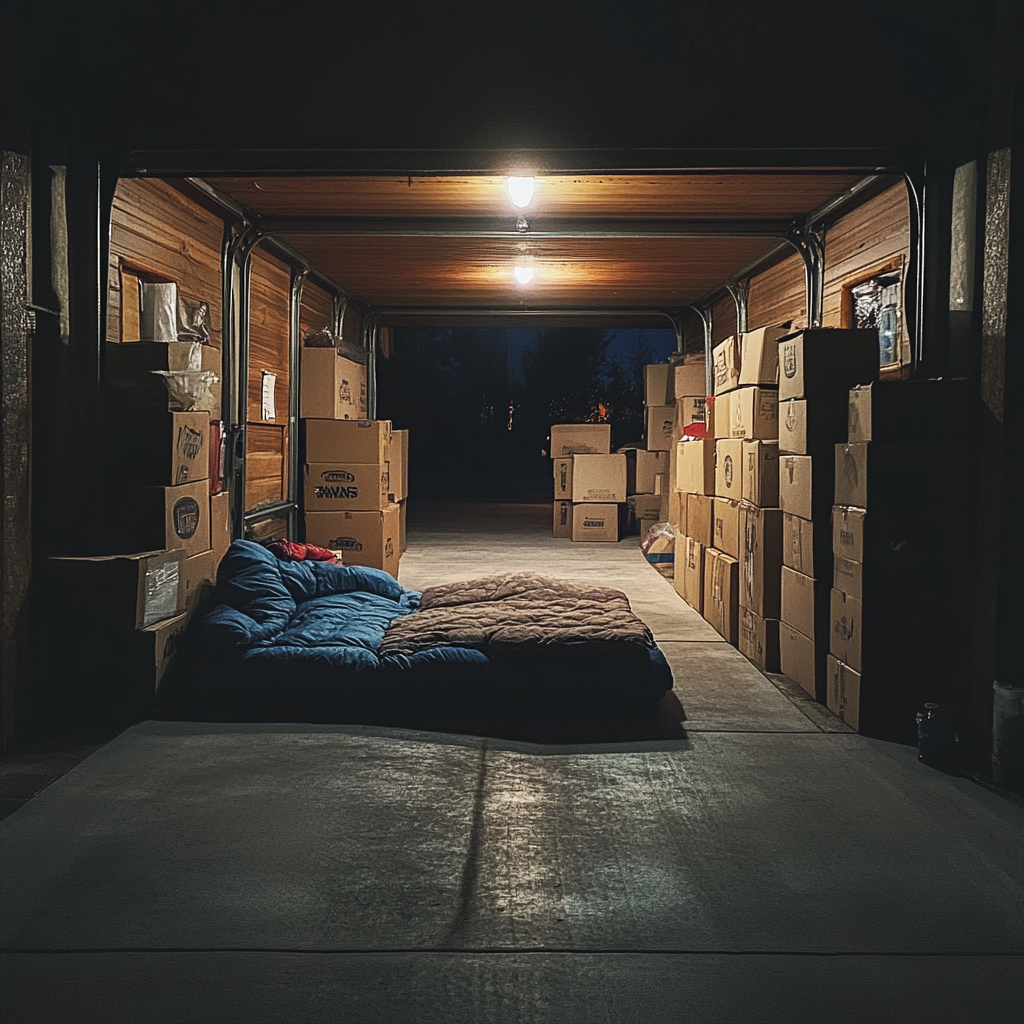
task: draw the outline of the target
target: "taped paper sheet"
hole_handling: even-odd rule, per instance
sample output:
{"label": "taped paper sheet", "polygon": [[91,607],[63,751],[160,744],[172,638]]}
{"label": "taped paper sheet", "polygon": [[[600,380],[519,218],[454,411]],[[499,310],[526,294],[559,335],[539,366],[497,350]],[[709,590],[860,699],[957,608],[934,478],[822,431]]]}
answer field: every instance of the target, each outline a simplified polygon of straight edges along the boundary
{"label": "taped paper sheet", "polygon": [[262,420],[272,420],[276,419],[276,407],[275,400],[276,382],[277,378],[276,374],[266,371],[262,371],[262,411],[261,416]]}

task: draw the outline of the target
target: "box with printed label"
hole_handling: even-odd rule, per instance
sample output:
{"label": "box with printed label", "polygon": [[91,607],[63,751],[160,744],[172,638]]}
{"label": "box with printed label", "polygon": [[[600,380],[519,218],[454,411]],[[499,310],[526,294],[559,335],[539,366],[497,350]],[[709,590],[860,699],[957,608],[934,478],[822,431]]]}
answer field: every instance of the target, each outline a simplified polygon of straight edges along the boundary
{"label": "box with printed label", "polygon": [[831,571],[832,563],[832,552],[829,535],[823,526],[816,531],[814,522],[784,511],[783,516],[783,546],[782,550],[783,564],[803,575],[825,579]]}
{"label": "box with printed label", "polygon": [[305,456],[305,461],[311,463],[341,462],[362,464],[383,463],[389,461],[392,436],[391,420],[349,420],[309,419],[302,423]]}
{"label": "box with printed label", "polygon": [[551,426],[551,449],[550,454],[552,458],[565,458],[577,454],[610,454],[611,428],[610,424],[556,424]]}
{"label": "box with printed label", "polygon": [[728,402],[730,417],[729,437],[742,438],[777,439],[779,431],[778,420],[778,399],[777,390],[754,386],[738,388],[729,394]]}
{"label": "box with printed label", "polygon": [[779,351],[778,340],[790,333],[789,323],[785,325],[768,327],[741,333],[740,373],[739,385],[766,385],[777,388],[778,376],[778,359]]}
{"label": "box with printed label", "polygon": [[728,338],[713,349],[713,374],[714,392],[716,396],[726,393],[739,386],[741,353],[740,340],[736,335]]}
{"label": "box with printed label", "polygon": [[369,511],[307,512],[305,516],[306,541],[331,550],[342,550],[344,565],[361,565],[385,570],[397,579],[400,557],[400,508],[396,503],[379,510]]}
{"label": "box with printed label", "polygon": [[835,556],[833,562],[833,584],[834,588],[849,596],[863,601],[863,564],[846,558]]}
{"label": "box with printed label", "polygon": [[571,500],[572,494],[572,457],[567,458],[561,458],[553,460],[554,472],[554,496],[556,500]]}
{"label": "box with printed label", "polygon": [[604,455],[574,455],[572,473],[572,499],[574,503],[589,502],[608,502],[617,503],[626,501],[626,455],[620,453]]}
{"label": "box with printed label", "polygon": [[705,550],[703,617],[728,642],[736,647],[738,642],[738,560],[723,552],[710,548]]}
{"label": "box with printed label", "polygon": [[724,439],[716,441],[716,464],[714,493],[718,497],[723,497],[738,501],[742,496],[743,458],[743,439]]}
{"label": "box with printed label", "polygon": [[142,551],[170,548],[183,548],[189,556],[211,549],[209,482],[205,480],[172,487],[130,487],[124,489],[119,499],[112,504],[112,524],[111,547],[122,552]]}
{"label": "box with printed label", "polygon": [[714,546],[714,498],[708,496],[691,493],[686,495],[686,516],[685,533],[705,547]]}
{"label": "box with printed label", "polygon": [[572,540],[576,542],[617,542],[619,538],[619,510],[617,504],[607,503],[583,503],[573,505],[573,517]]}
{"label": "box with printed label", "polygon": [[784,510],[802,518],[809,519],[827,515],[827,509],[833,504],[834,478],[834,461],[823,457],[788,455],[780,455],[779,505]]}
{"label": "box with printed label", "polygon": [[553,537],[571,539],[572,535],[572,505],[571,500],[556,500],[554,504]]}
{"label": "box with printed label", "polygon": [[112,482],[141,486],[171,486],[209,478],[209,451],[210,417],[208,412],[173,412],[134,410],[129,413],[115,407],[108,416],[106,430],[109,477]]}
{"label": "box with printed label", "polygon": [[846,441],[846,420],[845,405],[840,397],[812,399],[792,399],[779,403],[779,437],[780,449],[783,453],[798,454],[820,454],[825,457],[834,450],[834,445]]}
{"label": "box with printed label", "polygon": [[803,330],[779,341],[779,399],[847,396],[850,388],[877,380],[879,375],[879,343],[877,330],[859,329],[816,328]]}
{"label": "box with printed label", "polygon": [[836,442],[860,443],[869,441],[899,444],[929,444],[940,438],[950,437],[956,429],[969,415],[968,380],[960,378],[923,380],[881,380],[851,388],[848,400],[848,436],[836,438]]}
{"label": "box with printed label", "polygon": [[834,588],[830,591],[830,620],[829,651],[837,659],[849,665],[858,672],[862,671],[863,618],[861,601]]}
{"label": "box with printed label", "polygon": [[[686,602],[699,613],[703,614],[704,586],[704,578],[706,559],[705,552],[707,548],[692,537],[680,537],[677,541],[676,573],[677,589]],[[678,583],[680,571],[682,572],[682,589],[680,590]]]}
{"label": "box with printed label", "polygon": [[667,363],[650,364],[644,367],[644,381],[645,385],[644,398],[646,406],[663,405],[667,403],[672,368]]}
{"label": "box with printed label", "polygon": [[713,546],[735,558],[740,556],[740,502],[726,498],[714,497],[713,502]]}
{"label": "box with printed label", "polygon": [[673,441],[673,429],[676,411],[675,405],[647,406],[646,434],[647,438],[647,450],[652,451],[668,451]]}
{"label": "box with printed label", "polygon": [[307,463],[304,467],[304,491],[305,511],[310,512],[341,511],[377,511],[389,506],[389,481],[387,464],[332,463]]}
{"label": "box with printed label", "polygon": [[715,495],[715,440],[709,438],[678,441],[676,450],[677,472],[675,489],[681,492]]}
{"label": "box with printed label", "polygon": [[779,506],[779,446],[777,442],[761,440],[743,440],[743,477],[741,487],[742,499],[760,507],[774,508]]}
{"label": "box with printed label", "polygon": [[739,612],[739,651],[764,672],[777,672],[781,671],[779,644],[779,620],[774,618],[765,619],[741,605]]}
{"label": "box with printed label", "polygon": [[778,509],[762,509],[744,502],[739,509],[740,561],[740,605],[751,610],[763,618],[775,619],[781,616],[782,528],[782,512]]}
{"label": "box with printed label", "polygon": [[341,356],[336,348],[303,346],[300,351],[300,418],[347,420],[367,419],[367,369],[366,364]]}
{"label": "box with printed label", "polygon": [[685,397],[706,397],[707,393],[706,370],[704,360],[692,362],[684,362],[673,367],[673,392],[670,397],[676,402]]}

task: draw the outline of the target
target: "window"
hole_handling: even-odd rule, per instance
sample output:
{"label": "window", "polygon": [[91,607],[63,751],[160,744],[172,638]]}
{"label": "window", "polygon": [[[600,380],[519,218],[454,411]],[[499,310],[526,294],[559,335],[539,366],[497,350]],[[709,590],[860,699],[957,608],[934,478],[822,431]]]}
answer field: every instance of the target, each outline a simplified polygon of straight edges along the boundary
{"label": "window", "polygon": [[880,366],[898,365],[901,361],[900,278],[898,274],[887,274],[873,277],[850,288],[851,304],[851,327],[865,329],[877,329],[879,336]]}

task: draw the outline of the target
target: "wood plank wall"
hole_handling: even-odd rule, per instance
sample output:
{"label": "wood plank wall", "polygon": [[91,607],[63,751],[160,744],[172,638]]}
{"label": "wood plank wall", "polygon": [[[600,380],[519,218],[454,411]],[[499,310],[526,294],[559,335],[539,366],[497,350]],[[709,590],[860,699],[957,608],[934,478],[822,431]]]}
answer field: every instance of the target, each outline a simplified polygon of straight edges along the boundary
{"label": "wood plank wall", "polygon": [[333,329],[333,298],[328,291],[308,280],[304,283],[300,308],[300,342],[309,334],[317,332],[326,328]]}
{"label": "wood plank wall", "polygon": [[[245,509],[250,511],[265,503],[283,500],[287,497],[289,392],[290,373],[289,348],[290,267],[258,248],[253,254],[250,280],[248,410]],[[275,399],[276,417],[272,420],[261,419],[263,370],[277,374]]]}
{"label": "wood plank wall", "polygon": [[158,280],[174,281],[183,295],[208,302],[210,306],[211,342],[220,348],[222,316],[222,253],[224,226],[222,219],[191,201],[166,182],[154,179],[121,179],[116,186],[111,218],[110,279],[106,323],[106,339],[112,342],[122,341],[120,274],[122,270],[140,272]]}
{"label": "wood plank wall", "polygon": [[794,327],[806,326],[806,290],[803,260],[798,254],[794,253],[777,264],[750,279],[748,297],[747,321],[748,329],[752,330],[792,320]]}
{"label": "wood plank wall", "polygon": [[729,294],[712,304],[712,344],[716,345],[735,334],[737,329],[736,309],[734,300]]}

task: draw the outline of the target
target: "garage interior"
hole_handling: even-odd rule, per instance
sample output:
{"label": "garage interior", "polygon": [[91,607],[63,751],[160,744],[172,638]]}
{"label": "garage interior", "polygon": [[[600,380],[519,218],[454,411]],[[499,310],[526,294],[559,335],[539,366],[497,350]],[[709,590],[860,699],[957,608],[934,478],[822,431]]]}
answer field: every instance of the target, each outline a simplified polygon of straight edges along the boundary
{"label": "garage interior", "polygon": [[[1001,438],[1019,423],[1019,329],[1010,297],[1021,272],[1009,259],[1009,147],[952,162],[941,179],[919,150],[566,150],[529,146],[454,151],[253,149],[239,136],[230,148],[115,146],[65,163],[44,146],[25,164],[5,140],[3,245],[6,270],[19,207],[32,329],[4,327],[5,590],[0,845],[0,1007],[8,1020],[269,1020],[962,1021],[1019,1019],[1024,944],[1024,799],[992,778],[993,680],[1020,684],[1012,627],[1020,547],[1006,518],[1019,488]],[[324,328],[367,353],[369,416],[385,405],[374,371],[399,332],[420,326],[672,328],[680,352],[698,355],[738,332],[788,321],[797,327],[850,327],[852,287],[880,274],[899,278],[900,306],[891,380],[968,377],[974,405],[949,432],[969,448],[971,503],[956,546],[971,562],[970,588],[948,594],[962,609],[963,632],[950,640],[966,750],[957,768],[920,764],[915,747],[859,734],[781,675],[764,675],[703,620],[639,552],[639,536],[588,546],[551,537],[551,505],[409,500],[408,542],[397,579],[413,589],[520,569],[622,590],[666,656],[675,684],[651,718],[618,720],[578,705],[568,718],[479,719],[454,709],[327,722],[186,721],[169,717],[53,729],[39,710],[49,638],[27,596],[45,558],[100,554],[116,467],[104,431],[105,350],[125,343],[124,280],[172,281],[210,304],[209,341],[221,369],[230,530],[235,538],[303,537],[299,417],[301,339]],[[537,193],[524,211],[509,204],[507,177],[531,174]],[[71,672],[76,690],[103,685],[104,667],[81,655]],[[265,374],[278,380],[275,415],[259,414]],[[971,308],[946,310],[962,270]],[[66,238],[51,234],[55,210],[66,204]],[[50,273],[65,245],[67,278]]]}

